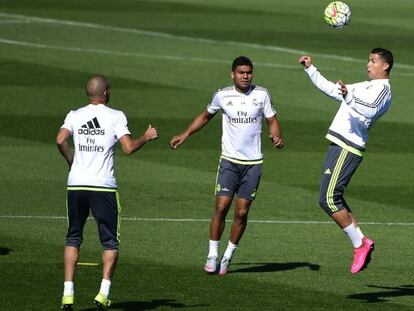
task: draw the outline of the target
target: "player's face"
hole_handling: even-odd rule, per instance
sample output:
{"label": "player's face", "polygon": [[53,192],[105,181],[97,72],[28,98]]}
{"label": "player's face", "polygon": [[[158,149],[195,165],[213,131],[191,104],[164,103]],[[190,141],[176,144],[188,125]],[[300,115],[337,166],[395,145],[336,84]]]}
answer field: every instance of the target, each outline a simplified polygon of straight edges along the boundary
{"label": "player's face", "polygon": [[236,88],[239,92],[246,93],[250,88],[252,82],[253,74],[253,69],[251,66],[247,65],[243,65],[241,66],[237,66],[233,72],[232,70],[231,76],[234,82],[234,84]]}
{"label": "player's face", "polygon": [[377,54],[370,54],[369,57],[368,61],[367,68],[368,75],[370,79],[380,79],[387,78],[388,74],[385,70],[389,67],[389,64],[385,63],[381,56]]}

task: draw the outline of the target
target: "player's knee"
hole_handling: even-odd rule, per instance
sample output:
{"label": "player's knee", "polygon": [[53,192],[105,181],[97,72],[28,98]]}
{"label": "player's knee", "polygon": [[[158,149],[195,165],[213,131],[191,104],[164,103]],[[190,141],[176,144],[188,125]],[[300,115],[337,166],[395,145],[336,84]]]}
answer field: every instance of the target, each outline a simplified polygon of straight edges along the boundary
{"label": "player's knee", "polygon": [[229,205],[222,203],[217,203],[215,212],[217,216],[226,216],[228,211],[230,207]]}
{"label": "player's knee", "polygon": [[247,221],[248,213],[249,209],[237,209],[235,212],[235,220],[241,222],[245,222]]}

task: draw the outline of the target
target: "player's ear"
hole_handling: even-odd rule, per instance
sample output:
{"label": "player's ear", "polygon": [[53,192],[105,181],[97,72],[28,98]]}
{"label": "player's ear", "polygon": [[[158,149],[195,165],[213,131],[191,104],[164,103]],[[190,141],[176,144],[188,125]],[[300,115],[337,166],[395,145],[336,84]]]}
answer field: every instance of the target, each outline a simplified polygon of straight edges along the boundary
{"label": "player's ear", "polygon": [[103,94],[104,96],[108,96],[110,94],[110,90],[109,86],[104,90]]}
{"label": "player's ear", "polygon": [[389,68],[389,64],[388,63],[384,63],[383,66],[383,70],[385,71]]}
{"label": "player's ear", "polygon": [[232,70],[231,75],[231,79],[234,80],[234,72]]}

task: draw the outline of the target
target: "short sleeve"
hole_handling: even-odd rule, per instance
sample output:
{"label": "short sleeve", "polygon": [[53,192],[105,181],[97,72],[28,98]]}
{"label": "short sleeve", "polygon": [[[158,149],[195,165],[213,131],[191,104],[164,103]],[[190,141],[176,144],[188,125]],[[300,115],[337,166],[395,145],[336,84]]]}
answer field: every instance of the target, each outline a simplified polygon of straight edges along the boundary
{"label": "short sleeve", "polygon": [[115,125],[114,131],[117,139],[120,139],[122,136],[131,134],[128,128],[128,124],[127,119],[124,113],[120,111],[117,119]]}
{"label": "short sleeve", "polygon": [[73,121],[74,113],[75,112],[71,111],[66,115],[63,125],[60,127],[67,129],[72,135],[74,126]]}
{"label": "short sleeve", "polygon": [[266,118],[270,118],[277,114],[277,113],[273,105],[273,103],[271,95],[267,92],[266,91],[266,95],[264,99],[263,108],[263,113]]}
{"label": "short sleeve", "polygon": [[218,92],[216,92],[213,96],[211,103],[207,106],[207,111],[211,114],[215,114],[221,109],[220,100],[218,94]]}

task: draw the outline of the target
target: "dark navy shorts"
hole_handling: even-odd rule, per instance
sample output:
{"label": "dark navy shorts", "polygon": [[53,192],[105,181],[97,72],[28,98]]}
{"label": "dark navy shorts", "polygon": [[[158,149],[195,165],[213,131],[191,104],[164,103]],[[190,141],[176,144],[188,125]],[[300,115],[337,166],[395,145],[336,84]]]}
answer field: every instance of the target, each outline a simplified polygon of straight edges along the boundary
{"label": "dark navy shorts", "polygon": [[216,196],[226,196],[233,197],[237,192],[237,197],[252,201],[255,199],[260,180],[262,173],[262,164],[242,164],[233,162],[223,158],[220,159],[220,160],[216,182]]}
{"label": "dark navy shorts", "polygon": [[321,174],[320,193],[319,204],[330,216],[334,213],[345,208],[350,212],[352,211],[344,199],[343,194],[353,175],[360,164],[363,158],[335,144],[331,144],[328,149],[327,155],[323,166]]}
{"label": "dark navy shorts", "polygon": [[68,229],[66,237],[66,246],[72,246],[79,249],[83,241],[83,231],[85,223],[91,210],[96,221],[98,229],[100,241],[105,250],[118,250],[119,246],[120,212],[121,208],[119,202],[119,196],[116,189],[111,189],[87,187],[68,187],[67,195]]}

